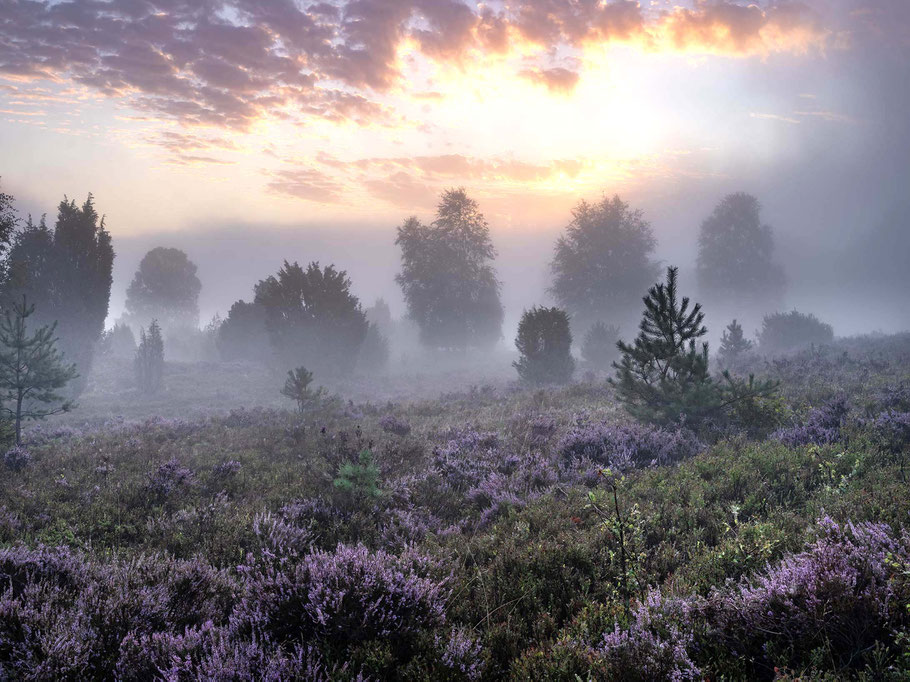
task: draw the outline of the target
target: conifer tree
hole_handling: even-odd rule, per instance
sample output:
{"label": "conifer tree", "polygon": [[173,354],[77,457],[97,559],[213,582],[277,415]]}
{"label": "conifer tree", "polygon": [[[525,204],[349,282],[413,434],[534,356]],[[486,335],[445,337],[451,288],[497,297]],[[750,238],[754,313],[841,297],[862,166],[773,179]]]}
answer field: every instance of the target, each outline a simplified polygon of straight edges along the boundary
{"label": "conifer tree", "polygon": [[157,320],[152,320],[148,330],[140,329],[140,342],[136,351],[135,364],[136,379],[139,390],[147,394],[155,394],[160,390],[163,384],[164,366],[164,345],[160,327]]}
{"label": "conifer tree", "polygon": [[288,372],[286,381],[281,391],[281,394],[293,400],[297,403],[298,412],[302,414],[307,408],[318,400],[322,395],[325,390],[321,387],[314,391],[309,388],[313,380],[313,374],[302,366]]}
{"label": "conifer tree", "polygon": [[599,321],[592,325],[585,335],[581,351],[584,360],[592,366],[598,368],[609,368],[617,354],[616,343],[619,337],[620,329],[614,325],[609,325]]}
{"label": "conifer tree", "polygon": [[619,340],[617,346],[622,355],[621,363],[614,363],[618,376],[610,381],[616,388],[619,397],[633,415],[646,421],[665,423],[676,421],[682,413],[688,416],[702,412],[713,402],[714,386],[708,371],[708,343],[702,343],[700,349],[695,343],[708,332],[703,324],[704,315],[698,302],[691,307],[688,296],[678,300],[677,289],[677,268],[671,266],[667,271],[667,281],[653,285],[644,299],[645,309],[638,336],[631,345]]}
{"label": "conifer tree", "polygon": [[726,369],[736,371],[739,367],[744,356],[754,347],[754,343],[750,340],[745,338],[742,327],[735,318],[726,328],[722,335],[720,347],[718,353],[718,358],[722,367]]}
{"label": "conifer tree", "polygon": [[653,285],[644,299],[645,309],[638,336],[631,345],[619,340],[617,345],[622,355],[621,362],[613,365],[618,373],[610,382],[617,390],[618,397],[632,415],[644,421],[660,424],[668,424],[684,420],[697,428],[709,420],[718,423],[730,417],[731,408],[742,402],[770,396],[779,386],[771,381],[756,381],[752,375],[747,381],[735,379],[725,370],[722,384],[715,382],[709,372],[707,343],[696,344],[707,332],[700,304],[696,303],[690,308],[689,297],[677,298],[677,268],[669,267],[666,282]]}
{"label": "conifer tree", "polygon": [[560,308],[535,307],[524,313],[519,324],[518,331],[515,343],[520,355],[519,360],[513,363],[522,381],[532,385],[568,383],[575,369],[575,361],[571,354],[572,337],[570,330],[568,314]]}
{"label": "conifer tree", "polygon": [[3,408],[14,419],[16,444],[21,445],[21,424],[24,419],[39,419],[71,409],[72,404],[56,392],[77,376],[75,365],[66,363],[56,346],[57,340],[55,336],[56,324],[40,326],[31,335],[28,331],[28,318],[35,313],[35,305],[28,305],[24,295],[21,302],[13,302],[0,322],[0,393],[3,403]]}

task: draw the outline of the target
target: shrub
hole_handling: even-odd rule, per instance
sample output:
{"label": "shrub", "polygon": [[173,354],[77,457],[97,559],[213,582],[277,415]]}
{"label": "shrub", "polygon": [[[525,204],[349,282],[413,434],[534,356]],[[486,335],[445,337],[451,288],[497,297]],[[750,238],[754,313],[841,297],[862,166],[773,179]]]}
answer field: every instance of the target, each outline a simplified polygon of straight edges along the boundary
{"label": "shrub", "polygon": [[27,449],[21,446],[15,446],[4,452],[3,461],[6,467],[14,471],[19,471],[27,467],[31,462],[31,455]]}
{"label": "shrub", "polygon": [[797,426],[776,431],[772,436],[777,440],[789,446],[794,447],[810,444],[821,445],[841,441],[841,431],[846,419],[849,409],[845,398],[839,397],[819,407],[811,410],[804,424]]}
{"label": "shrub", "polygon": [[582,356],[586,362],[595,367],[605,369],[609,368],[611,364],[618,356],[618,351],[616,344],[619,338],[620,331],[618,327],[598,322],[591,326],[585,335],[581,350]]}
{"label": "shrub", "polygon": [[158,499],[166,499],[180,489],[193,485],[195,481],[194,472],[180,463],[176,458],[172,459],[159,466],[155,471],[149,474],[148,489]]}
{"label": "shrub", "polygon": [[423,629],[431,629],[445,623],[446,582],[431,578],[435,564],[426,557],[412,552],[395,556],[382,551],[372,552],[362,545],[352,546],[340,545],[332,552],[317,551],[308,555],[297,565],[281,571],[269,562],[243,567],[244,593],[231,618],[240,632],[264,637],[277,643],[287,644],[316,637],[334,643],[354,643],[379,638],[402,641],[414,637]]}
{"label": "shrub", "polygon": [[830,344],[834,339],[833,328],[829,325],[822,322],[812,314],[804,314],[794,310],[788,313],[776,313],[764,317],[761,330],[757,333],[761,352],[769,355],[786,352],[813,345]]}
{"label": "shrub", "polygon": [[575,361],[571,355],[572,337],[570,331],[568,314],[559,308],[535,307],[524,313],[519,324],[515,344],[520,354],[519,360],[513,363],[522,381],[532,385],[568,383],[575,369]]}
{"label": "shrub", "polygon": [[604,423],[577,425],[562,438],[558,445],[558,451],[567,467],[589,460],[601,466],[621,470],[633,467],[668,465],[698,454],[706,447],[691,431],[682,428],[673,430],[635,424],[612,425]]}
{"label": "shrub", "polygon": [[298,412],[302,414],[309,408],[316,404],[323,394],[325,390],[321,387],[315,390],[309,388],[313,380],[313,374],[304,367],[299,367],[294,370],[288,372],[286,380],[281,392],[282,395],[295,401],[297,405]]}
{"label": "shrub", "polygon": [[371,450],[366,448],[359,453],[357,462],[346,462],[340,465],[336,477],[333,482],[334,487],[345,492],[358,499],[368,499],[380,497],[382,493],[379,487],[379,480],[380,474],[378,466],[374,462]]}
{"label": "shrub", "polygon": [[379,424],[384,432],[393,434],[402,437],[407,436],[411,431],[411,427],[408,422],[393,415],[389,414],[384,416],[380,419]]}

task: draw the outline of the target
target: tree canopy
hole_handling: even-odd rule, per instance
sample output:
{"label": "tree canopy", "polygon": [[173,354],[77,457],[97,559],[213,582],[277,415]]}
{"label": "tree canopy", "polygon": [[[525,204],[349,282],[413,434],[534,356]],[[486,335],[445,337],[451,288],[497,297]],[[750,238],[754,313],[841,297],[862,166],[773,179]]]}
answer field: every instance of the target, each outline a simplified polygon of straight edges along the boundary
{"label": "tree canopy", "polygon": [[154,318],[164,330],[179,326],[197,327],[199,317],[198,300],[201,284],[197,276],[197,267],[188,257],[186,253],[176,248],[156,247],[145,254],[133,279],[127,290],[126,306],[126,318],[135,325],[146,326]]}
{"label": "tree canopy", "polygon": [[255,288],[255,304],[262,307],[265,325],[275,358],[283,369],[304,365],[311,368],[332,373],[345,373],[351,370],[368,330],[368,324],[358,298],[350,292],[351,282],[345,271],[336,270],[333,264],[322,268],[317,261],[310,263],[305,270],[296,262],[292,264],[286,261],[277,274],[259,282]]}
{"label": "tree canopy", "polygon": [[463,349],[469,347],[487,347],[501,339],[503,311],[499,295],[500,285],[491,264],[497,253],[490,238],[488,225],[476,202],[468,197],[464,188],[445,190],[439,203],[435,220],[427,226],[412,216],[398,229],[396,243],[401,248],[402,268],[396,279],[403,292],[409,315],[418,325],[422,343],[430,347]]}
{"label": "tree canopy", "polygon": [[697,273],[699,289],[702,295],[717,301],[727,300],[735,304],[750,302],[777,302],[783,294],[785,281],[782,268],[773,261],[774,243],[771,227],[761,222],[759,201],[754,196],[741,192],[727,195],[701,225],[698,242]]}
{"label": "tree canopy", "polygon": [[658,264],[650,258],[657,244],[651,228],[640,210],[633,210],[618,195],[592,204],[582,200],[573,210],[572,220],[557,241],[551,267],[553,279],[550,291],[560,305],[572,315],[577,328],[581,329],[598,320],[621,319],[635,308],[635,304],[657,276]]}

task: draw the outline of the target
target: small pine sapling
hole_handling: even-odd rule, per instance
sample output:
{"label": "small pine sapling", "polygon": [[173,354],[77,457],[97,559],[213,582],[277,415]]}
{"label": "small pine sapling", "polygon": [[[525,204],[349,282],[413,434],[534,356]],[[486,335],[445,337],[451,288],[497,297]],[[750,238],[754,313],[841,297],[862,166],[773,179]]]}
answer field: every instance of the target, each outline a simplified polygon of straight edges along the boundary
{"label": "small pine sapling", "polygon": [[320,399],[325,391],[321,386],[315,390],[310,390],[310,385],[313,380],[313,374],[302,366],[288,372],[287,378],[281,392],[282,395],[293,400],[297,403],[297,409],[299,413],[303,413]]}
{"label": "small pine sapling", "polygon": [[137,385],[140,391],[149,395],[157,393],[163,385],[164,365],[164,344],[160,327],[156,320],[152,320],[147,333],[144,329],[140,329],[140,342],[137,348],[134,364]]}
{"label": "small pine sapling", "polygon": [[754,342],[745,338],[742,327],[735,318],[723,332],[718,353],[718,359],[722,367],[728,370],[736,371],[741,367],[745,356],[754,348]]}
{"label": "small pine sapling", "polygon": [[28,319],[35,311],[35,305],[28,305],[24,295],[21,303],[14,303],[0,322],[0,389],[4,409],[14,421],[16,446],[21,445],[21,424],[24,419],[39,419],[71,409],[72,403],[56,392],[78,376],[75,365],[66,363],[57,348],[56,323],[40,327],[32,334],[27,333]]}

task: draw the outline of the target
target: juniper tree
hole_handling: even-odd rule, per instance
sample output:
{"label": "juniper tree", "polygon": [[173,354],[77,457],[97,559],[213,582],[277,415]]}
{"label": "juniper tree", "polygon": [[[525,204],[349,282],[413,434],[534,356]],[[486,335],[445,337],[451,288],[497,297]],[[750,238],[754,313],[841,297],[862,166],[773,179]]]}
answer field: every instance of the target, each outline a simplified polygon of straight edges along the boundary
{"label": "juniper tree", "polygon": [[21,424],[24,419],[39,419],[71,409],[72,403],[56,392],[77,376],[75,364],[67,364],[57,347],[56,324],[39,326],[32,335],[28,331],[28,320],[35,312],[35,305],[28,305],[24,295],[21,302],[13,302],[0,322],[0,389],[4,410],[9,413],[14,421],[16,445],[21,445]]}
{"label": "juniper tree", "polygon": [[297,403],[298,412],[302,414],[306,409],[317,401],[322,395],[325,390],[321,387],[314,391],[309,388],[313,380],[313,374],[304,367],[299,367],[288,372],[286,380],[280,394],[293,400]]}
{"label": "juniper tree", "polygon": [[152,320],[147,333],[145,329],[140,329],[140,342],[137,348],[134,366],[137,385],[140,391],[147,394],[156,394],[161,388],[163,383],[164,367],[164,344],[160,327],[157,320]]}
{"label": "juniper tree", "polygon": [[581,351],[583,357],[590,365],[600,368],[609,368],[617,353],[616,343],[619,337],[619,328],[613,325],[608,325],[603,322],[595,322],[585,335]]}
{"label": "juniper tree", "polygon": [[753,349],[754,343],[750,340],[745,338],[742,327],[735,318],[726,328],[722,335],[721,342],[718,352],[718,359],[722,367],[729,370],[738,370],[744,356]]}
{"label": "juniper tree", "polygon": [[777,388],[777,384],[769,381],[756,381],[752,375],[747,381],[734,379],[728,372],[723,372],[724,383],[714,382],[709,372],[708,345],[705,341],[698,345],[698,340],[707,334],[701,304],[691,305],[688,296],[679,300],[677,289],[677,268],[669,267],[666,282],[653,285],[644,299],[645,309],[639,328],[639,334],[631,345],[619,340],[617,346],[622,356],[620,363],[613,363],[617,376],[609,382],[616,388],[619,399],[633,416],[644,421],[666,425],[683,419],[697,427],[709,420],[719,421],[729,416],[729,408],[741,402],[771,395]]}
{"label": "juniper tree", "polygon": [[571,354],[572,337],[570,330],[568,314],[560,308],[535,307],[525,312],[520,321],[515,344],[520,354],[519,360],[513,363],[522,381],[534,385],[553,383],[566,383],[570,380],[575,368],[575,361]]}

